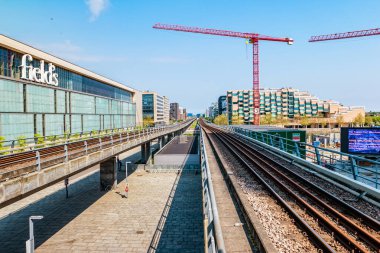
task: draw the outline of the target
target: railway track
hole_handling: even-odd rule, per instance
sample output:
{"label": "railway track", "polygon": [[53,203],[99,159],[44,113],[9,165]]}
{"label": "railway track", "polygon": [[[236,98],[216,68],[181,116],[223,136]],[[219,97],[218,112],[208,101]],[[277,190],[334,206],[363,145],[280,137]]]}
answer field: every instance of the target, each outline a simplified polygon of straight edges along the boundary
{"label": "railway track", "polygon": [[40,148],[32,151],[28,151],[0,157],[0,181],[12,178],[17,177],[23,174],[32,172],[36,170],[37,154],[39,155],[40,169],[42,169],[65,161],[65,159],[70,160],[79,157],[83,155],[92,153],[112,145],[119,142],[133,140],[140,137],[142,133],[138,131],[124,133],[78,141],[70,143],[57,145],[49,147]]}
{"label": "railway track", "polygon": [[[68,143],[56,144],[52,144],[55,146],[38,148],[38,144],[33,150],[1,156],[0,157],[0,182],[21,176],[22,175],[46,168],[78,157],[96,152],[104,148],[110,147],[115,144],[134,140],[143,137],[147,137],[160,130],[154,129],[151,131],[142,130],[138,131],[110,134],[110,135],[84,139]],[[188,122],[183,123],[187,124]]]}
{"label": "railway track", "polygon": [[316,247],[324,252],[380,252],[380,225],[379,221],[369,216],[302,177],[291,170],[283,163],[277,161],[260,152],[260,148],[254,148],[245,141],[231,134],[201,122],[201,126],[211,132],[229,151],[237,161],[246,168],[255,179],[259,181],[268,192],[286,211],[288,215],[292,217],[299,228],[307,234],[309,238]]}

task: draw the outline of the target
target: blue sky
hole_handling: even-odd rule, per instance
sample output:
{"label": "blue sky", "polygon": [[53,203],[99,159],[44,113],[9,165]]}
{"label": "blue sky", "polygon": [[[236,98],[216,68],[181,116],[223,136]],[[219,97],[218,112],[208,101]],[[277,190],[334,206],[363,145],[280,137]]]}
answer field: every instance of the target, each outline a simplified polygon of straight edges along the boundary
{"label": "blue sky", "polygon": [[258,33],[281,37],[292,37],[296,42],[290,47],[286,43],[264,42],[260,43],[260,87],[292,87],[308,91],[323,99],[332,99],[347,105],[365,105],[367,110],[380,110],[379,96],[380,92],[380,36],[326,42],[312,43],[306,42],[311,35],[316,35],[380,27],[380,0],[320,0],[316,1],[298,0],[227,0],[124,0],[76,0],[54,1],[0,0],[0,33],[4,34],[65,59],[115,80],[141,90],[153,90],[168,96],[171,102],[179,102],[191,112],[201,112],[228,89],[250,89],[252,85],[252,48],[245,45],[245,41],[241,39],[157,30],[151,28],[156,22]]}

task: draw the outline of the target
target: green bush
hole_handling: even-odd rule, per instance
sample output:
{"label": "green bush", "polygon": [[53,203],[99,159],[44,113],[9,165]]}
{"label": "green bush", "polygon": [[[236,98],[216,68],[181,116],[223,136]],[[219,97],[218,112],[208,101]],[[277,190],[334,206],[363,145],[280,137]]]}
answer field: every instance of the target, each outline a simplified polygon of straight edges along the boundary
{"label": "green bush", "polygon": [[70,132],[69,131],[65,131],[63,135],[63,138],[66,140],[70,134]]}
{"label": "green bush", "polygon": [[56,136],[48,136],[47,139],[49,142],[55,142],[56,138]]}
{"label": "green bush", "polygon": [[80,134],[78,133],[76,133],[72,135],[72,139],[73,137],[75,139],[80,137]]}
{"label": "green bush", "polygon": [[34,137],[36,140],[36,144],[44,144],[45,141],[43,136],[40,134],[35,134]]}
{"label": "green bush", "polygon": [[26,137],[24,136],[19,136],[17,137],[18,145],[21,147],[25,147],[26,145],[26,139],[25,141]]}
{"label": "green bush", "polygon": [[0,149],[3,149],[4,144],[3,141],[5,141],[5,137],[1,136],[0,137]]}

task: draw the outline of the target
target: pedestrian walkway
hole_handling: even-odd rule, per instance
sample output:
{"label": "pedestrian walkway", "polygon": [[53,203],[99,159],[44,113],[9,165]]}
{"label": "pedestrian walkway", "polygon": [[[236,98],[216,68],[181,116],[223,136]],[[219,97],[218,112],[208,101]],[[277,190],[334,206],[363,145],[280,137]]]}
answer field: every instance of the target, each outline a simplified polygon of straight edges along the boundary
{"label": "pedestrian walkway", "polygon": [[[28,216],[33,215],[43,215],[44,219],[35,222],[36,252],[143,252],[147,252],[151,245],[153,236],[159,231],[160,236],[156,246],[158,252],[203,252],[203,235],[201,177],[196,171],[185,172],[179,175],[176,170],[163,173],[150,173],[143,170],[129,171],[128,181],[129,185],[129,197],[124,199],[125,179],[124,171],[118,173],[118,185],[116,190],[107,192],[99,191],[99,173],[98,168],[94,168],[89,176],[84,175],[75,182],[72,180],[69,189],[70,197],[65,199],[65,190],[62,185],[49,188],[0,210],[0,252],[25,252],[25,242],[28,238]],[[133,161],[138,158],[138,153],[123,160]],[[164,215],[164,222],[157,226]]]}
{"label": "pedestrian walkway", "polygon": [[37,252],[79,252],[83,251],[100,252],[146,252],[149,247],[152,237],[155,231],[173,184],[176,177],[176,173],[148,173],[144,171],[137,171],[128,177],[129,187],[129,195],[127,199],[122,197],[125,184],[124,182],[119,183],[116,191],[110,191],[103,195],[99,199],[41,245],[37,248]]}
{"label": "pedestrian walkway", "polygon": [[164,210],[162,217],[148,252],[195,252],[199,253],[204,252],[204,242],[202,198],[202,185],[200,172],[196,170],[184,170],[179,176],[178,180],[167,203],[168,211]]}

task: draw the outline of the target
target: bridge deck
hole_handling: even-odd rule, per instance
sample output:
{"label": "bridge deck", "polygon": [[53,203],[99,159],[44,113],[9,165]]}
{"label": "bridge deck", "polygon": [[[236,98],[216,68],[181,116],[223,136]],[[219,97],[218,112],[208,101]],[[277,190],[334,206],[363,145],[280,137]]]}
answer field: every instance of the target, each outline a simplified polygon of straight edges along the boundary
{"label": "bridge deck", "polygon": [[[120,194],[124,191],[124,173],[119,173],[119,183],[116,191],[104,192],[99,191],[99,171],[76,182],[73,181],[69,189],[70,198],[66,200],[64,188],[55,186],[46,189],[18,202],[4,208],[2,217],[0,211],[0,245],[2,245],[0,252],[25,252],[25,242],[28,238],[28,216],[33,215],[44,215],[44,219],[35,223],[36,252],[146,252],[150,247],[158,252],[203,252],[203,246],[202,201],[201,176],[193,173],[182,173],[179,178],[176,173],[148,173],[139,169],[128,176],[129,188],[129,199],[122,198]],[[176,192],[171,190],[178,177]],[[158,235],[156,243],[152,243],[153,235]],[[169,203],[168,212],[164,212],[165,206]],[[165,222],[158,226],[164,215]],[[34,201],[26,202],[34,197]],[[136,160],[129,157],[128,160]],[[172,198],[168,198],[172,192]],[[4,212],[11,213],[7,215]],[[16,209],[13,205],[17,205]]]}

